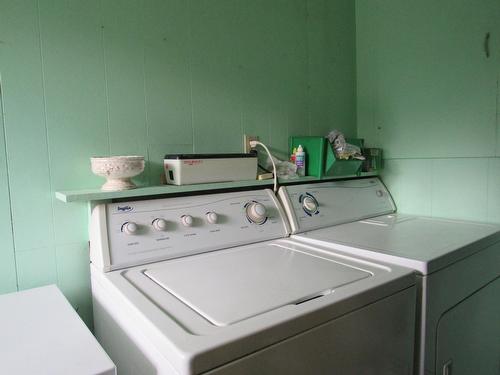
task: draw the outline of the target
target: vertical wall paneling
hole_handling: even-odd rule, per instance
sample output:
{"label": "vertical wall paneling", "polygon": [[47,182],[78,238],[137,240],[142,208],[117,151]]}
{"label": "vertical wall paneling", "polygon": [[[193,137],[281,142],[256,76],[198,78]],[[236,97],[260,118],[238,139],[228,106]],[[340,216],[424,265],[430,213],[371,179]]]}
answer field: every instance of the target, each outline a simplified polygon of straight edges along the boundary
{"label": "vertical wall paneling", "polygon": [[487,220],[494,222],[500,222],[500,158],[490,158],[488,165],[488,185],[487,189],[488,193],[487,200]]}
{"label": "vertical wall paneling", "polygon": [[[359,0],[357,4],[358,10],[358,68],[358,79],[360,95],[358,99],[359,133],[367,138],[377,131],[378,144],[383,145],[389,158],[430,157],[486,157],[494,155],[496,119],[496,77],[499,63],[492,58],[486,58],[483,48],[485,32],[493,30],[498,20],[498,0],[481,1],[481,5],[465,0],[403,2],[396,0]],[[365,56],[367,45],[371,45],[370,56]],[[374,75],[369,82],[364,81],[365,75]],[[375,116],[371,121],[365,123],[366,116]],[[376,107],[372,113],[365,113],[371,107]],[[376,87],[365,87],[370,83]],[[373,125],[376,129],[367,129]]]}
{"label": "vertical wall paneling", "polygon": [[326,102],[325,109],[328,117],[326,122],[322,124],[315,124],[315,131],[321,130],[322,134],[327,134],[333,128],[342,130],[349,138],[357,135],[356,120],[356,86],[351,83],[356,81],[356,51],[349,48],[356,44],[355,2],[350,0],[342,0],[340,1],[326,1],[326,57],[325,68]]}
{"label": "vertical wall paneling", "polygon": [[[89,166],[89,157],[95,155],[107,155],[110,151],[109,133],[103,48],[103,28],[100,2],[96,0],[82,2],[76,1],[39,1],[40,38],[41,42],[46,109],[46,121],[51,172],[51,185],[54,191],[63,188],[74,189],[97,186],[102,183],[102,179],[92,175]],[[53,200],[54,213],[56,270],[59,285],[77,309],[81,308],[74,302],[79,300],[74,293],[68,293],[66,286],[71,275],[72,263],[65,252],[68,244],[87,249],[88,232],[87,227],[87,213],[85,204],[67,205]],[[85,286],[89,279],[80,278],[79,287],[79,295],[89,304],[89,295]],[[81,266],[88,270],[88,262],[80,257]],[[28,258],[25,263],[30,264]]]}
{"label": "vertical wall paneling", "polygon": [[[370,145],[383,147],[387,168],[383,171],[384,179],[393,193],[399,210],[411,213],[476,220],[500,221],[500,207],[498,203],[498,174],[495,169],[498,165],[498,75],[500,71],[500,3],[495,0],[485,0],[479,4],[465,0],[402,2],[395,0],[357,0],[356,4],[357,46],[357,100],[358,134],[366,139]],[[490,31],[490,57],[485,56],[484,37]]]}
{"label": "vertical wall paneling", "polygon": [[[50,192],[50,176],[45,121],[40,50],[40,41],[38,25],[37,0],[6,1],[1,4],[0,21],[0,38],[4,42],[0,44],[1,56],[1,65],[5,118],[5,128],[10,174],[13,226],[16,247],[18,251],[51,246],[53,241],[52,196]],[[30,227],[30,235],[26,235],[26,223],[38,223]]]}
{"label": "vertical wall paneling", "polygon": [[[500,36],[495,39],[497,42],[494,46],[494,50],[492,58],[496,61],[497,70],[496,89],[497,87],[496,96],[496,151],[495,155],[500,157]],[[500,35],[500,22],[499,22],[496,29],[496,35]],[[499,19],[500,17],[500,9],[499,11]]]}
{"label": "vertical wall paneling", "polygon": [[189,51],[189,26],[188,1],[180,0],[149,0],[144,2],[143,9],[144,14],[142,27],[144,35],[143,48],[145,76],[145,91],[147,130],[150,184],[159,184],[163,157],[166,153],[191,152],[193,147],[192,108],[191,99]]}
{"label": "vertical wall paneling", "polygon": [[[311,130],[316,134],[326,135],[331,129],[340,129],[348,136],[356,136],[356,86],[352,84],[356,79],[356,52],[348,47],[355,44],[356,27],[355,22],[355,2],[346,0],[337,1],[309,0],[307,6],[308,25],[307,30],[308,36],[307,40],[309,60],[308,65],[309,118]],[[337,73],[342,70],[342,74]]]}
{"label": "vertical wall paneling", "polygon": [[[432,166],[430,172],[432,175],[432,212],[433,216],[440,216],[456,218],[465,218],[479,221],[487,219],[487,201],[488,159],[478,158],[454,158],[450,159],[436,159],[432,160]],[[468,176],[465,178],[459,178],[462,176]]]}
{"label": "vertical wall paneling", "polygon": [[100,5],[98,0],[87,1],[83,3],[77,0],[63,1],[40,1],[40,20],[46,103],[47,109],[47,123],[54,189],[92,187],[101,182],[100,178],[93,176],[89,168],[89,155],[104,155],[109,153],[103,55],[102,48],[102,27],[100,13]]}
{"label": "vertical wall paneling", "polygon": [[[495,155],[500,157],[500,66],[498,67],[499,71],[497,75],[497,92],[496,97],[497,95],[496,108],[496,151]],[[498,55],[497,60],[499,60],[499,64],[497,65],[500,65],[500,56],[499,56]],[[500,51],[500,46],[497,50]],[[500,35],[500,30],[499,33]]]}
{"label": "vertical wall paneling", "polygon": [[[48,137],[52,184],[53,189],[76,189],[84,187],[92,187],[102,183],[102,179],[92,175],[89,166],[89,157],[93,155],[107,155],[109,151],[102,42],[102,27],[100,13],[100,4],[98,0],[82,2],[77,0],[65,1],[54,1],[40,1],[40,29],[41,34]],[[54,201],[54,215],[56,243],[68,243],[88,240],[84,223],[86,219],[84,205],[65,205]]]}
{"label": "vertical wall paneling", "polygon": [[[373,146],[382,145],[379,135],[380,131],[377,129],[381,126],[377,121],[378,117],[377,112],[379,110],[377,90],[378,86],[377,78],[381,75],[377,73],[378,66],[376,62],[376,45],[370,37],[376,35],[377,24],[372,18],[373,9],[366,1],[359,0],[355,2],[356,7],[355,11],[356,23],[356,67],[357,65],[356,80],[357,130],[359,135],[363,137]],[[384,143],[383,147],[388,147]]]}
{"label": "vertical wall paneling", "polygon": [[308,83],[308,119],[309,131],[319,125],[323,128],[328,121],[327,112],[325,111],[327,99],[325,83],[326,71],[326,56],[328,52],[328,48],[323,48],[326,44],[326,31],[327,25],[325,21],[327,18],[325,0],[307,0],[307,37],[308,61],[307,69]]}
{"label": "vertical wall paneling", "polygon": [[16,252],[16,260],[17,270],[18,286],[19,290],[27,289],[39,286],[53,284],[58,282],[57,268],[56,264],[55,249],[52,247],[45,247],[47,248],[42,248],[20,251]]}
{"label": "vertical wall paneling", "polygon": [[239,42],[238,38],[242,15],[241,8],[242,0],[227,0],[214,2],[209,0],[193,1],[189,0],[190,26],[190,52],[192,83],[192,103],[195,152],[211,152],[215,144],[221,152],[241,152],[242,137],[241,128],[241,92],[244,88],[239,86],[237,53]]}
{"label": "vertical wall paneling", "polygon": [[[9,196],[9,187],[5,144],[4,133],[4,115],[2,103],[2,76],[0,71],[0,219],[3,225],[0,228],[0,236],[2,239],[2,244],[0,247],[0,293],[5,293],[15,291],[17,287],[16,267],[13,241],[11,215],[11,210]],[[2,50],[0,45],[0,51]]]}
{"label": "vertical wall paneling", "polygon": [[307,17],[307,2],[294,0],[296,1],[284,1],[269,3],[268,8],[270,15],[274,15],[273,28],[273,33],[269,36],[271,49],[273,53],[269,55],[270,76],[274,78],[269,88],[270,116],[270,144],[276,151],[281,152],[282,157],[287,157],[287,138],[291,135],[308,134],[308,120],[307,115],[308,111],[307,92],[308,77],[307,72],[308,66],[307,31],[308,22]]}
{"label": "vertical wall paneling", "polygon": [[[497,67],[496,72],[496,114],[496,151],[495,155],[500,157],[500,22],[495,22],[491,32],[492,37],[490,38],[491,58],[493,60],[493,64]],[[495,10],[494,16],[497,20],[500,19],[500,4]]]}
{"label": "vertical wall paneling", "polygon": [[398,211],[427,216],[432,215],[432,175],[430,172],[432,169],[432,159],[390,159],[385,161],[384,170],[382,175],[384,182],[390,189],[391,194],[397,205]]}
{"label": "vertical wall paneling", "polygon": [[[286,129],[287,138],[278,133],[271,139],[271,143],[280,142],[278,148],[284,151],[284,158],[288,158],[288,137],[292,135],[309,135],[308,116],[308,63],[309,59],[308,50],[308,31],[307,2],[301,1],[296,1],[292,2],[288,1],[288,6],[282,6],[282,10],[277,12],[282,13],[280,29],[281,35],[278,34],[275,42],[276,48],[282,60],[287,62],[288,66],[288,74],[279,76],[275,73],[279,77],[278,80],[284,85],[281,89],[283,97],[283,112],[287,126]],[[271,129],[275,129],[274,125],[270,124]],[[281,45],[283,41],[286,41],[285,45]]]}
{"label": "vertical wall paneling", "polygon": [[245,16],[239,19],[239,37],[236,45],[237,51],[237,62],[239,83],[237,88],[242,104],[242,133],[252,135],[258,135],[261,141],[269,145],[271,138],[269,121],[272,104],[270,86],[272,77],[270,73],[272,56],[275,52],[271,43],[271,34],[273,29],[274,13],[270,12],[271,2],[263,0],[259,0],[252,2],[240,1],[240,13]]}
{"label": "vertical wall paneling", "polygon": [[[109,146],[111,155],[147,155],[147,141],[146,113],[144,95],[144,46],[143,23],[143,0],[101,0],[103,49],[105,72],[106,92],[108,111]],[[136,178],[136,182],[143,185],[147,184],[147,172]]]}
{"label": "vertical wall paneling", "polygon": [[57,263],[58,285],[73,306],[78,312],[85,322],[90,326],[92,321],[92,310],[89,269],[88,254],[88,247],[87,243],[64,245],[57,246],[56,250],[57,256]]}
{"label": "vertical wall paneling", "polygon": [[350,134],[353,128],[355,92],[353,71],[354,41],[354,6],[351,0],[86,0],[0,0],[0,78],[2,86],[3,110],[0,137],[0,233],[4,241],[0,249],[0,293],[56,282],[86,322],[91,325],[87,220],[87,205],[80,203],[65,204],[54,199],[54,191],[99,187],[105,181],[91,173],[89,159],[93,155],[140,154],[147,158],[146,172],[135,181],[143,185],[160,183],[164,154],[196,152],[241,152],[243,133],[257,135],[280,157],[287,157],[288,135],[325,134],[328,128],[338,127]]}

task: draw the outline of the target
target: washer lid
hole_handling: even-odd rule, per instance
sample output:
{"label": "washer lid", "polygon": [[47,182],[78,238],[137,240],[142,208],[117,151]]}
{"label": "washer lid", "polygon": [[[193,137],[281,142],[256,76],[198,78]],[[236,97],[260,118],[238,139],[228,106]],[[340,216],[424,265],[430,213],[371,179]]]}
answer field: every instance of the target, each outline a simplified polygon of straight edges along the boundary
{"label": "washer lid", "polygon": [[262,313],[290,304],[297,304],[313,298],[333,292],[335,288],[372,276],[370,272],[365,271],[328,259],[294,250],[271,243],[240,248],[227,252],[215,252],[202,255],[183,258],[163,263],[160,267],[147,269],[144,274],[198,313],[213,324],[219,326],[226,326]]}

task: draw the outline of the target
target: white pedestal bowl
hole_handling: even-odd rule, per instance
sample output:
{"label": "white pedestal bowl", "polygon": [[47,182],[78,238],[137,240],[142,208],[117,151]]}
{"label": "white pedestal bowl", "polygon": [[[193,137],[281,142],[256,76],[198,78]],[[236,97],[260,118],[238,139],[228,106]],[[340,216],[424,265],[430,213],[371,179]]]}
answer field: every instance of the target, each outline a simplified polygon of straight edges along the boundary
{"label": "white pedestal bowl", "polygon": [[109,157],[91,157],[91,168],[93,173],[107,179],[106,183],[102,185],[101,190],[106,191],[116,191],[133,189],[137,187],[131,180],[131,178],[138,175],[143,172],[145,164],[143,156],[113,156]]}

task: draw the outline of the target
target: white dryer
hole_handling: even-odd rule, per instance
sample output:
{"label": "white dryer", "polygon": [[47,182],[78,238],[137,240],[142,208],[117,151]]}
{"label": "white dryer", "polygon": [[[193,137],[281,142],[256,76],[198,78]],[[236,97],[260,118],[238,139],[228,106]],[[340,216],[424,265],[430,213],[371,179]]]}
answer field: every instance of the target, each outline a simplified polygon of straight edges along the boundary
{"label": "white dryer", "polygon": [[325,246],[344,253],[413,268],[418,274],[418,281],[416,374],[458,375],[463,374],[499,375],[500,368],[500,226],[481,223],[413,216],[395,213],[396,207],[387,189],[378,178],[358,179],[281,187],[279,195],[289,218],[294,239],[310,244]]}
{"label": "white dryer", "polygon": [[413,362],[416,288],[413,271],[401,267],[357,258],[350,255],[288,240],[289,229],[280,205],[271,190],[248,191],[102,204],[95,207],[92,214],[91,243],[91,273],[96,336],[116,364],[119,374],[355,374],[412,374]]}

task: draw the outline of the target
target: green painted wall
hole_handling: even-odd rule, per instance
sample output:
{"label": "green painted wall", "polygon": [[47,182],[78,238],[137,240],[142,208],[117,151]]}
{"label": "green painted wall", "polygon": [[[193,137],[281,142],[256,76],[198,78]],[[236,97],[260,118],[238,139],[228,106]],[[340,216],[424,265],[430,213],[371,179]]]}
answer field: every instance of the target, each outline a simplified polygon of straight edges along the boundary
{"label": "green painted wall", "polygon": [[[369,145],[383,147],[386,159],[383,176],[396,201],[399,211],[418,214],[500,222],[500,140],[499,125],[500,21],[500,2],[496,0],[426,0],[412,1],[390,0],[356,0],[357,96],[358,135],[365,138]],[[487,32],[491,33],[491,57],[487,59],[483,50],[484,38]]]}
{"label": "green painted wall", "polygon": [[0,126],[0,293],[56,282],[88,323],[91,315],[88,264],[86,205],[64,204],[54,199],[54,191],[98,187],[103,181],[89,172],[89,157],[93,155],[144,154],[150,162],[139,182],[143,184],[158,184],[163,154],[179,152],[237,152],[241,150],[243,133],[259,135],[278,154],[285,154],[288,135],[324,134],[334,126],[355,136],[355,38],[354,3],[350,0],[68,0],[0,0],[0,67],[2,116]]}

